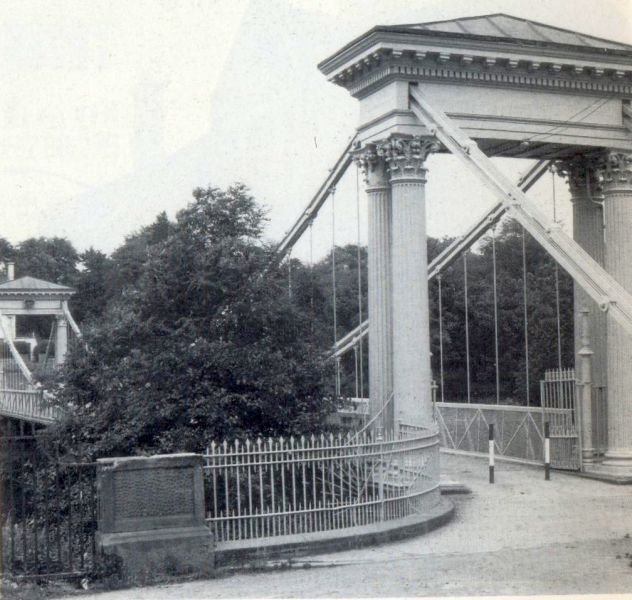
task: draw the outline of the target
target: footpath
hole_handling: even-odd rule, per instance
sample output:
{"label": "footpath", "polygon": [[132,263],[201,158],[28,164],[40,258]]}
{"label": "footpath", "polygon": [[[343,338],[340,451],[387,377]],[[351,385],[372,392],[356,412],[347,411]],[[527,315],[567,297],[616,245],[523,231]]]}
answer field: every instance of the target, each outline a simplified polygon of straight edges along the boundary
{"label": "footpath", "polygon": [[483,459],[442,454],[442,478],[467,485],[473,493],[451,497],[456,505],[456,517],[447,525],[424,536],[376,547],[307,557],[297,560],[297,566],[260,572],[232,572],[211,580],[186,582],[144,588],[67,596],[76,600],[151,600],[267,597],[275,598],[370,597],[563,594],[632,594],[632,486],[617,486],[554,471],[549,482],[544,481],[543,469],[497,461],[495,485],[487,483],[487,465]]}

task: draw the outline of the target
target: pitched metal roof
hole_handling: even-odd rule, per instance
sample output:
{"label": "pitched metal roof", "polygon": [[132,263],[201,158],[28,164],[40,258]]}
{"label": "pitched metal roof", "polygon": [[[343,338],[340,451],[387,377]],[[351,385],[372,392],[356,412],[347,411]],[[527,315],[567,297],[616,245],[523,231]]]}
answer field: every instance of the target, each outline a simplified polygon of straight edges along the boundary
{"label": "pitched metal roof", "polygon": [[601,38],[501,13],[426,23],[399,25],[394,28],[403,28],[455,34],[481,36],[506,39],[523,40],[531,42],[577,46],[585,46],[613,50],[632,50],[632,46],[614,41]]}
{"label": "pitched metal roof", "polygon": [[46,281],[29,276],[25,276],[16,279],[4,282],[0,284],[0,294],[5,295],[8,293],[36,293],[41,294],[46,293],[58,295],[59,294],[73,294],[75,290],[70,287]]}

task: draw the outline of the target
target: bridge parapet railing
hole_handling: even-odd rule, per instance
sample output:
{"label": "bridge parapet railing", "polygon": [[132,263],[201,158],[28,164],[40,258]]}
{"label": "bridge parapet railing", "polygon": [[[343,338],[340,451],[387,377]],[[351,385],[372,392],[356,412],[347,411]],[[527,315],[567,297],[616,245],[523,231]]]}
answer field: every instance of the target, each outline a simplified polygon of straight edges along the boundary
{"label": "bridge parapet railing", "polygon": [[495,431],[495,449],[497,456],[531,464],[542,464],[543,459],[544,422],[545,418],[540,407],[487,404],[437,402],[436,407],[436,415],[442,447],[449,451],[483,454],[488,454],[489,434],[489,425],[493,423]]}
{"label": "bridge parapet railing", "polygon": [[60,408],[56,406],[46,398],[43,390],[39,389],[21,390],[17,389],[4,389],[0,388],[0,415],[7,417],[11,417],[46,424],[54,423],[61,418],[62,414]]}
{"label": "bridge parapet railing", "polygon": [[366,432],[356,436],[321,436],[317,437],[224,442],[210,445],[205,455],[205,472],[207,520],[220,549],[245,540],[260,540],[279,536],[306,535],[369,525],[417,514],[439,502],[439,441],[436,431],[420,429],[402,436],[386,436],[381,440],[372,439]]}

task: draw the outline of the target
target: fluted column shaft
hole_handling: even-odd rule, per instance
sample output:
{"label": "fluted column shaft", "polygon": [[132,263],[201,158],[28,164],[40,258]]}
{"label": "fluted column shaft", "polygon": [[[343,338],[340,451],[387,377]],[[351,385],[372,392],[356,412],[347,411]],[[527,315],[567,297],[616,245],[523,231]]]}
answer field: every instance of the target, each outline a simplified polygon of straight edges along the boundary
{"label": "fluted column shaft", "polygon": [[[573,207],[573,239],[602,267],[605,263],[605,253],[603,211],[601,203],[595,200],[599,196],[598,187],[598,179],[595,161],[580,155],[557,164],[558,172],[568,179]],[[582,379],[581,383],[585,384],[587,360],[591,362],[590,377],[592,386],[605,386],[607,379],[607,316],[582,288],[574,282],[574,333],[575,365],[577,377]],[[584,462],[589,462],[595,459],[595,434],[592,421],[592,396],[582,392],[582,457]],[[590,333],[590,341],[587,340],[583,330]],[[590,354],[586,355],[589,344]]]}
{"label": "fluted column shaft", "polygon": [[[605,269],[627,290],[632,292],[632,202],[632,154],[609,152],[604,157],[600,175],[604,199],[605,243]],[[608,424],[608,448],[603,464],[620,472],[632,473],[632,336],[625,332],[608,314],[607,321],[608,334],[607,339]]]}
{"label": "fluted column shaft", "polygon": [[425,160],[429,152],[437,147],[432,140],[416,139],[394,139],[384,148],[389,167],[392,199],[392,302],[394,419],[398,422],[415,425],[431,426],[433,421],[431,382],[427,253],[425,191],[426,175]]}
{"label": "fluted column shaft", "polygon": [[63,363],[65,359],[68,347],[68,323],[65,317],[61,315],[57,317],[56,341],[55,350],[55,363],[59,365]]}
{"label": "fluted column shaft", "polygon": [[[391,275],[391,191],[388,179],[386,162],[383,157],[377,157],[375,145],[369,145],[356,155],[356,159],[363,170],[365,178],[368,203],[368,305],[369,321],[369,370],[370,414],[372,418],[379,413],[390,398],[393,389],[392,362]],[[389,432],[393,430],[393,406],[391,402],[383,411],[375,424]]]}

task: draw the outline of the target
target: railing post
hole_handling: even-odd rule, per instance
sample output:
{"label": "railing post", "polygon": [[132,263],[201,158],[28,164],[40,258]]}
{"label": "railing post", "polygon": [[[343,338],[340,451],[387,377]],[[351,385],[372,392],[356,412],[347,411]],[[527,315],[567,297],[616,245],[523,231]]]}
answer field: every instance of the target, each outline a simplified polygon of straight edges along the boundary
{"label": "railing post", "polygon": [[580,360],[581,383],[580,384],[581,391],[580,402],[580,442],[581,446],[580,459],[581,468],[583,471],[584,463],[590,463],[594,461],[595,451],[593,441],[592,406],[592,362],[593,352],[590,346],[589,318],[590,312],[587,308],[583,308],[580,312],[581,326],[581,347],[578,353]]}
{"label": "railing post", "polygon": [[380,505],[380,521],[384,521],[384,468],[383,445],[383,429],[378,427],[377,434],[377,440],[379,444],[379,471],[378,490]]}
{"label": "railing post", "polygon": [[489,483],[493,484],[495,480],[494,477],[495,459],[494,434],[494,423],[489,424]]}
{"label": "railing post", "polygon": [[548,420],[544,422],[544,463],[545,479],[546,481],[550,480],[550,425]]}
{"label": "railing post", "polygon": [[433,420],[436,424],[437,418],[436,410],[437,392],[438,386],[437,381],[433,379],[431,383],[432,401],[432,412]]}

